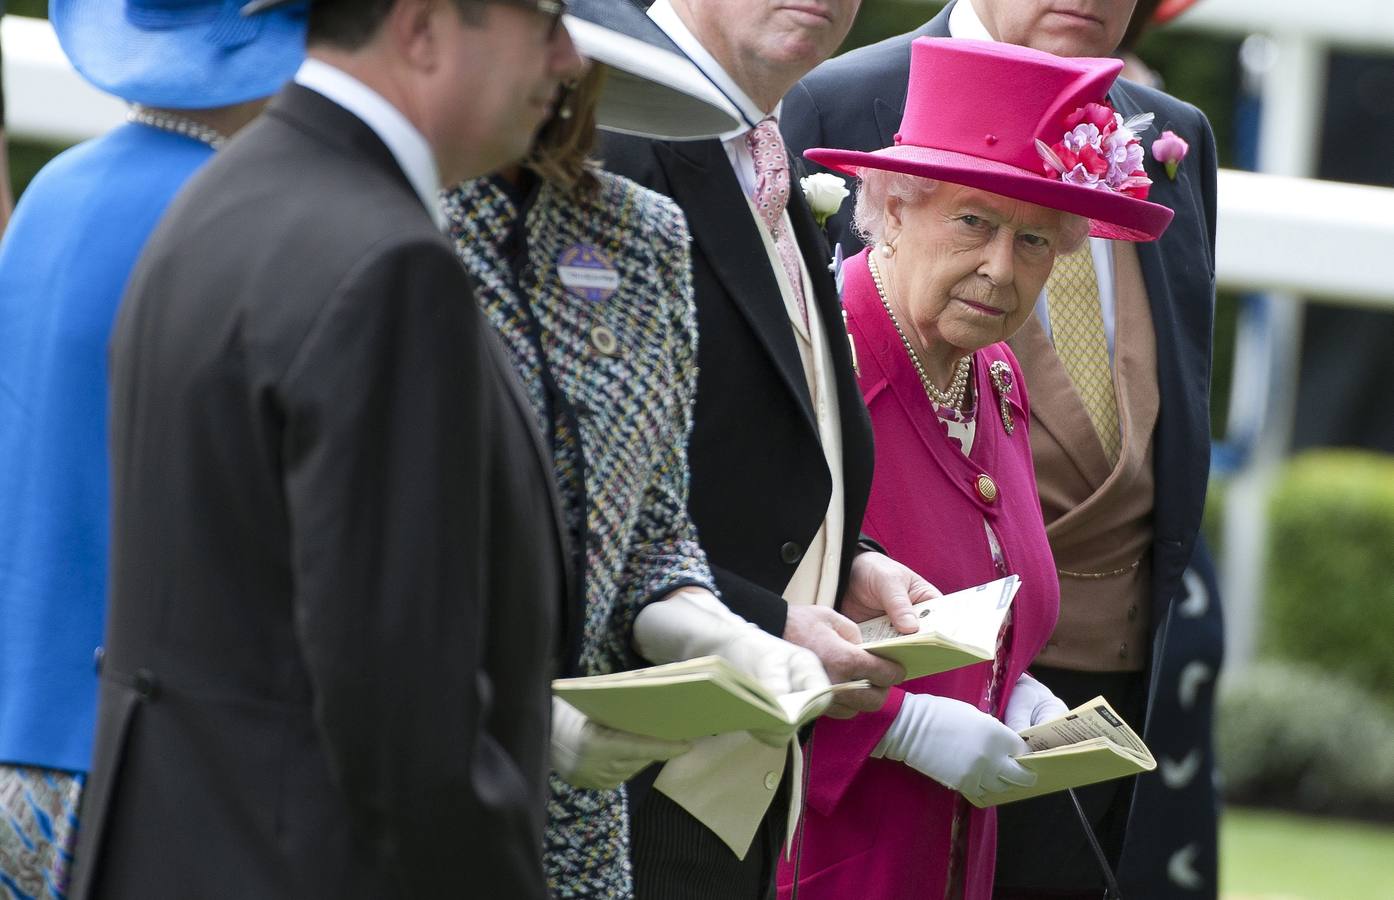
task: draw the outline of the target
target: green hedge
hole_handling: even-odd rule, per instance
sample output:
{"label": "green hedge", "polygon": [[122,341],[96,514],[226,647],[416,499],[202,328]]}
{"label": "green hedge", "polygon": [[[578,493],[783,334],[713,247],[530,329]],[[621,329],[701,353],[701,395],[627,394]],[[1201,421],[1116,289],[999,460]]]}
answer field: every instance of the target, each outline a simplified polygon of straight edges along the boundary
{"label": "green hedge", "polygon": [[1361,818],[1394,819],[1394,714],[1370,692],[1340,677],[1310,666],[1268,660],[1226,675],[1221,684],[1216,719],[1216,755],[1225,797],[1230,803],[1278,807]]}
{"label": "green hedge", "polygon": [[[1270,501],[1270,536],[1260,643],[1264,656],[1306,663],[1343,676],[1377,694],[1394,710],[1394,559],[1394,457],[1364,452],[1327,450],[1310,452],[1293,459],[1284,472]],[[1393,745],[1385,751],[1394,759]]]}

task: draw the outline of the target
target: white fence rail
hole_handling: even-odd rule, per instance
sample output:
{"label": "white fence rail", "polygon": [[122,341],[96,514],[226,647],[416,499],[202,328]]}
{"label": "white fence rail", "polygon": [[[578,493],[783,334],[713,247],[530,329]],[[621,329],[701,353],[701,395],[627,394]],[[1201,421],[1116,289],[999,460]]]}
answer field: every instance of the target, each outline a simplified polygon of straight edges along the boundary
{"label": "white fence rail", "polygon": [[1394,190],[1308,179],[1221,170],[1218,193],[1217,277],[1223,288],[1239,291],[1283,291],[1331,302],[1380,307],[1394,306]]}
{"label": "white fence rail", "polygon": [[48,22],[32,18],[5,16],[0,22],[0,45],[3,49],[6,129],[13,136],[60,142],[73,142],[101,133],[122,120],[126,108],[120,100],[94,89],[71,68]]}

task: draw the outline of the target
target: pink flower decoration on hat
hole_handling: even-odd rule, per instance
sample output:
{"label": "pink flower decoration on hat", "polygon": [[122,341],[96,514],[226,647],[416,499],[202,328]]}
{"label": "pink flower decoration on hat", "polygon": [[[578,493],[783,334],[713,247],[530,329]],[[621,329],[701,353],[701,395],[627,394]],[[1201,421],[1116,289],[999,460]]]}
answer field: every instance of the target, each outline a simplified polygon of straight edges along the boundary
{"label": "pink flower decoration on hat", "polygon": [[1169,178],[1175,180],[1178,167],[1189,151],[1189,145],[1185,140],[1168,129],[1162,132],[1151,148],[1155,159],[1164,164]]}
{"label": "pink flower decoration on hat", "polygon": [[1043,174],[1069,184],[1119,193],[1139,199],[1147,199],[1151,183],[1143,168],[1144,151],[1137,133],[1151,126],[1154,114],[1146,113],[1125,119],[1106,104],[1089,103],[1071,113],[1064,121],[1067,130],[1060,141],[1051,146],[1037,138],[1036,147],[1043,161]]}

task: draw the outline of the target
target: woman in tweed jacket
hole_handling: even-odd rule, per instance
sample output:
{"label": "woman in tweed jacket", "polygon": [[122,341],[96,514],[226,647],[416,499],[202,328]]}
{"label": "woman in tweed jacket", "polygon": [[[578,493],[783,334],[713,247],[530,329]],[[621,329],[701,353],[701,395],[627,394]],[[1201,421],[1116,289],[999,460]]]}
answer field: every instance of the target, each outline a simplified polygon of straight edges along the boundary
{"label": "woman in tweed jacket", "polygon": [[[646,665],[635,650],[635,618],[649,604],[697,589],[752,638],[768,639],[716,603],[712,577],[687,510],[688,476],[686,454],[695,386],[696,330],[686,220],[669,199],[599,169],[588,157],[604,69],[597,66],[564,102],[568,105],[544,128],[532,157],[520,171],[465,183],[446,193],[444,206],[458,253],[477,283],[477,300],[511,355],[544,434],[551,436],[555,475],[585,596],[567,617],[564,675],[594,675]],[[615,741],[635,748],[628,763],[609,766],[605,777],[578,777],[559,762],[556,730],[566,727],[554,712],[553,765],[544,857],[550,892],[556,897],[632,897],[627,796],[621,781],[649,761],[682,753],[687,746],[610,732]],[[781,652],[761,645],[760,653]]]}

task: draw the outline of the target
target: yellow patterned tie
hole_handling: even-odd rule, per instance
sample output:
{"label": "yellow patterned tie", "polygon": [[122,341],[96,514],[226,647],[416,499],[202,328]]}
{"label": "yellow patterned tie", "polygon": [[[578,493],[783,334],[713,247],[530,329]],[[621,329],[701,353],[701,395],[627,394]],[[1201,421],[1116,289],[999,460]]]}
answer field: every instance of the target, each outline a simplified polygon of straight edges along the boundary
{"label": "yellow patterned tie", "polygon": [[1080,250],[1067,256],[1058,257],[1047,285],[1047,298],[1051,332],[1057,354],[1079,393],[1111,465],[1117,463],[1121,447],[1118,410],[1102,316],[1098,284],[1090,247],[1087,242]]}

